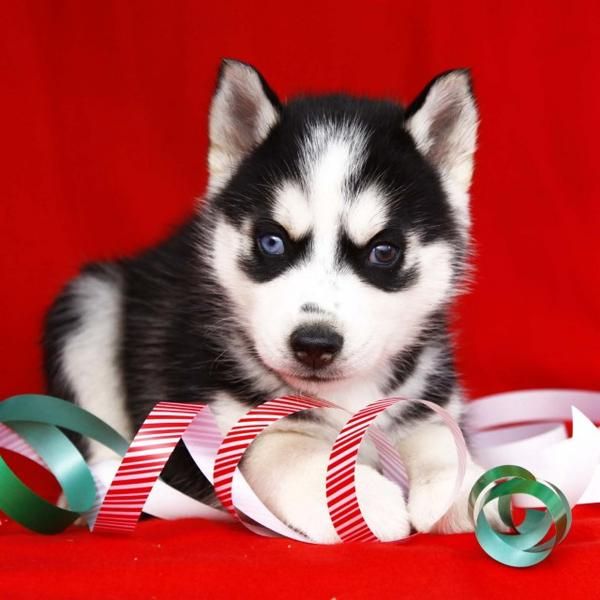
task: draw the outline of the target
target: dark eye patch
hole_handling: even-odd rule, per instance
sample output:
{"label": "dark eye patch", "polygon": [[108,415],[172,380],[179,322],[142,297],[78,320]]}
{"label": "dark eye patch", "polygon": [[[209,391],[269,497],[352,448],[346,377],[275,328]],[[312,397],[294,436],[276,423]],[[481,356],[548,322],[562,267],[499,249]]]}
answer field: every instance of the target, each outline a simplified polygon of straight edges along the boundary
{"label": "dark eye patch", "polygon": [[[310,234],[296,240],[291,239],[284,228],[275,221],[264,219],[256,222],[252,232],[252,249],[250,254],[239,259],[242,270],[253,280],[258,283],[270,281],[300,262],[307,256],[313,239]],[[263,251],[260,241],[266,236],[275,236],[281,239],[284,245],[284,252],[276,254],[270,254]]]}
{"label": "dark eye patch", "polygon": [[[381,232],[373,238],[364,246],[356,246],[345,232],[341,234],[339,242],[339,262],[350,266],[360,279],[367,283],[385,291],[395,292],[405,289],[417,282],[418,276],[418,271],[415,267],[405,268],[404,263],[404,254],[406,250],[406,244],[404,232],[397,228],[390,228]],[[372,264],[374,263],[368,259],[372,254],[373,249],[380,245],[390,244],[399,249],[400,257],[390,266]]]}

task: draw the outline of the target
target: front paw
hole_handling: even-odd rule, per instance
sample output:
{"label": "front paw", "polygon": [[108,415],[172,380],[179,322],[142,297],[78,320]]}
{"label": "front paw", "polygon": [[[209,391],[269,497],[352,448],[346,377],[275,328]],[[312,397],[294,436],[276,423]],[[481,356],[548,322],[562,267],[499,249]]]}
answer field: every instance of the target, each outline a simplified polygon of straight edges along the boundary
{"label": "front paw", "polygon": [[356,490],[359,503],[364,519],[371,530],[381,541],[391,541],[408,537],[411,527],[403,491],[395,484],[384,477],[371,467],[366,465],[356,465]]}
{"label": "front paw", "polygon": [[[410,534],[410,523],[402,490],[396,485],[382,476],[372,467],[364,465],[356,465],[356,491],[363,517],[374,534],[383,541],[391,541],[404,538]],[[283,515],[286,522],[295,529],[302,532],[314,542],[325,544],[339,543],[341,541],[330,518],[325,499],[321,492],[320,486],[312,488],[305,480],[303,490],[296,489],[296,495],[289,496],[278,512]]]}
{"label": "front paw", "polygon": [[[411,484],[408,508],[411,522],[418,532],[452,533],[469,532],[474,530],[474,524],[469,514],[469,507],[468,500],[471,488],[484,471],[480,466],[472,464],[467,467],[464,481],[457,499],[445,514],[441,514],[454,488],[456,473],[455,467],[442,467],[428,471],[411,480]],[[501,520],[495,503],[490,503],[486,508],[486,514],[491,526],[500,530],[506,529]]]}

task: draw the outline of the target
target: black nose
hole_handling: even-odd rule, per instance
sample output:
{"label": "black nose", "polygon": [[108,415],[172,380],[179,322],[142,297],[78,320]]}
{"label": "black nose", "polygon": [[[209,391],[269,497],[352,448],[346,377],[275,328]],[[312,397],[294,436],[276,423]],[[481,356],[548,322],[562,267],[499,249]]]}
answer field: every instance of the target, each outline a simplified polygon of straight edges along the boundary
{"label": "black nose", "polygon": [[341,349],[343,344],[343,337],[329,327],[322,325],[306,325],[300,327],[293,332],[290,338],[290,345],[297,360],[305,365],[314,369],[318,369],[329,365],[334,359]]}

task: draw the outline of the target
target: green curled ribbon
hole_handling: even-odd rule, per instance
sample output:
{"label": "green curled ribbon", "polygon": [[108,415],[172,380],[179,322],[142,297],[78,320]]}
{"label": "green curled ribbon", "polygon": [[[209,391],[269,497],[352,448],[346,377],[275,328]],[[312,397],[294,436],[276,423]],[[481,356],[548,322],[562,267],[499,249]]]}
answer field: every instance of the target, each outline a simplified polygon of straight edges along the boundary
{"label": "green curled ribbon", "polygon": [[[571,526],[572,516],[568,500],[558,488],[550,483],[537,480],[534,475],[525,469],[514,465],[503,465],[489,470],[480,477],[474,485],[469,495],[469,505],[470,515],[474,519],[476,536],[481,546],[489,556],[506,565],[516,567],[527,567],[537,564],[546,558],[551,552],[566,536]],[[518,524],[514,522],[511,505],[511,497],[515,494],[525,494],[536,498],[544,504],[547,510],[526,509],[523,521]],[[499,532],[493,529],[488,522],[483,509],[485,505],[497,499],[501,521],[512,530],[512,534]],[[555,529],[553,535],[544,541],[553,524]]]}
{"label": "green curled ribbon", "polygon": [[12,397],[0,403],[0,422],[14,431],[33,448],[58,481],[65,495],[69,509],[60,508],[42,498],[23,483],[0,456],[0,511],[27,528],[36,532],[49,534],[61,532],[82,515],[94,507],[96,500],[96,488],[92,474],[82,455],[61,429],[66,429],[98,441],[123,457],[128,447],[128,442],[113,429],[95,416],[71,403],[50,396],[27,394]]}

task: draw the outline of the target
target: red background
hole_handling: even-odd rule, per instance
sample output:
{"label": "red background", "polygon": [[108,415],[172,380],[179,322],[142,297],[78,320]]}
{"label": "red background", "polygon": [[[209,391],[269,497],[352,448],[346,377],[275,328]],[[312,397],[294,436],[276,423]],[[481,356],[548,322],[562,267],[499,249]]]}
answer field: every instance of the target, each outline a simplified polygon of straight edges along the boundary
{"label": "red background", "polygon": [[[202,195],[205,182],[206,115],[220,56],[232,56],[255,64],[283,99],[300,91],[342,90],[409,100],[439,71],[471,65],[482,116],[480,143],[473,193],[474,234],[477,241],[473,291],[461,300],[457,313],[460,367],[467,387],[474,396],[507,389],[546,386],[600,388],[600,205],[597,140],[600,136],[600,59],[596,11],[592,2],[461,2],[406,1],[267,3],[227,0],[218,2],[175,2],[61,1],[4,3],[0,11],[0,279],[3,288],[0,297],[0,397],[42,389],[38,341],[42,314],[55,294],[83,261],[128,253],[154,242],[193,210],[193,198]],[[393,589],[391,577],[378,571],[390,567],[403,597],[431,586],[441,594],[473,592],[479,584],[515,587],[545,585],[552,591],[567,573],[585,573],[600,562],[600,515],[597,509],[585,509],[571,537],[547,563],[527,573],[508,570],[485,558],[470,535],[441,539],[423,537],[406,545],[370,548],[317,548],[257,539],[243,532],[205,524],[144,524],[135,541],[89,540],[83,532],[47,541],[9,528],[0,554],[9,553],[0,569],[13,571],[12,584],[48,564],[47,582],[83,590],[87,585],[105,594],[112,579],[143,596],[168,597],[168,589],[184,589],[176,581],[176,566],[190,568],[194,575],[190,594],[228,566],[240,567],[243,577],[264,577],[268,564],[276,570],[269,580],[315,597],[342,598]],[[89,559],[102,583],[95,588],[89,573],[76,577]],[[305,585],[305,569],[319,567],[326,574]],[[593,590],[593,582],[581,576],[578,590]],[[161,539],[165,550],[159,556],[151,548]],[[443,563],[433,571],[426,563],[432,559]],[[39,574],[26,585],[40,585]]]}

